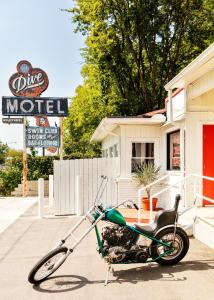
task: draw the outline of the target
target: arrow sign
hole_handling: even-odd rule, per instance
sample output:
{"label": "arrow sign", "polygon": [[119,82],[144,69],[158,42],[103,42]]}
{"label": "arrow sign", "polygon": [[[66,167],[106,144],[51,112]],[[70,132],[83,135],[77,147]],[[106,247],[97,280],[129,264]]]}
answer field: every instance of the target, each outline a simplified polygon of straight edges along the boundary
{"label": "arrow sign", "polygon": [[24,119],[22,118],[2,118],[2,123],[9,124],[23,124],[24,123]]}

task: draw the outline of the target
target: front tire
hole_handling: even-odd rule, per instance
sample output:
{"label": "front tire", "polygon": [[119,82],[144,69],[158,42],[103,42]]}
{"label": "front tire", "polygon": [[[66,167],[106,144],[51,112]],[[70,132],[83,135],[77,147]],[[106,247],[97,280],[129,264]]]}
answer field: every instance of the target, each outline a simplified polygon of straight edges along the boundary
{"label": "front tire", "polygon": [[40,260],[33,268],[30,272],[28,276],[28,281],[33,284],[38,284],[43,281],[56,271],[59,267],[63,264],[67,257],[66,255],[69,248],[63,247],[60,248],[57,248],[51,251]]}
{"label": "front tire", "polygon": [[156,239],[161,240],[167,243],[172,243],[174,249],[172,253],[159,257],[161,255],[168,250],[167,247],[162,246],[162,245],[156,243],[158,242],[153,241],[151,245],[151,255],[154,260],[158,263],[162,265],[172,265],[176,264],[183,259],[186,254],[187,254],[189,247],[189,239],[185,231],[181,228],[177,227],[176,229],[175,240],[174,239],[174,227],[169,227],[171,228],[166,228],[159,232],[155,237]]}

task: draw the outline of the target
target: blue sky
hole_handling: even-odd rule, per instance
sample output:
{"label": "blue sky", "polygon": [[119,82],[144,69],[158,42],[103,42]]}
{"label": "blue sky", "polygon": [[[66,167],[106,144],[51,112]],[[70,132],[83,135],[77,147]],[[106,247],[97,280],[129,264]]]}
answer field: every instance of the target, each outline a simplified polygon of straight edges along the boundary
{"label": "blue sky", "polygon": [[[56,96],[66,97],[74,95],[76,87],[83,82],[80,74],[81,68],[84,62],[80,54],[80,48],[84,47],[84,39],[79,32],[76,34],[73,32],[75,25],[72,24],[71,15],[59,9],[71,8],[74,5],[72,0],[15,0],[11,1],[5,0],[0,0],[0,97],[5,96],[12,95],[8,86],[8,81],[11,75],[16,72],[16,66],[19,61],[24,59],[30,61],[33,67],[37,67],[42,69],[48,74],[49,80],[49,86],[42,96],[46,96],[58,97]],[[0,141],[7,142],[10,147],[21,149],[23,144],[22,131],[22,125],[3,125],[0,116]],[[49,118],[52,124],[56,120]]]}

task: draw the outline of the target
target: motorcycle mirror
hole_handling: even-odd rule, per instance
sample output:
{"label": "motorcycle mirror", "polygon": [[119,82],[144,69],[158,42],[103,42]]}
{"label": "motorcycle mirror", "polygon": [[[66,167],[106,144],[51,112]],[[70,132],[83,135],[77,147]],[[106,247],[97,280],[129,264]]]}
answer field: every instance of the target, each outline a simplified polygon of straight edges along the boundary
{"label": "motorcycle mirror", "polygon": [[127,206],[127,208],[131,209],[133,207],[129,204],[125,205]]}

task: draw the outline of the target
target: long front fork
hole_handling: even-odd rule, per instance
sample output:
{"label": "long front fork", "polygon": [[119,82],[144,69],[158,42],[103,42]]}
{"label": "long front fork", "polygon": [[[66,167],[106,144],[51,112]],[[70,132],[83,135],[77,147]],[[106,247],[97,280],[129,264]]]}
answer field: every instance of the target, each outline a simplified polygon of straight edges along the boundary
{"label": "long front fork", "polygon": [[69,237],[72,237],[75,241],[72,245],[68,250],[66,257],[73,252],[73,251],[79,244],[88,234],[93,228],[95,228],[98,240],[99,248],[102,249],[102,245],[98,230],[97,225],[98,222],[103,218],[104,214],[101,214],[83,234],[79,237],[78,237],[74,235],[74,231],[86,220],[88,219],[91,221],[90,216],[91,218],[90,212],[93,211],[93,207],[92,207],[85,216],[82,217],[79,222],[77,222],[75,226],[67,233],[56,246],[55,248],[60,247],[62,246]]}

